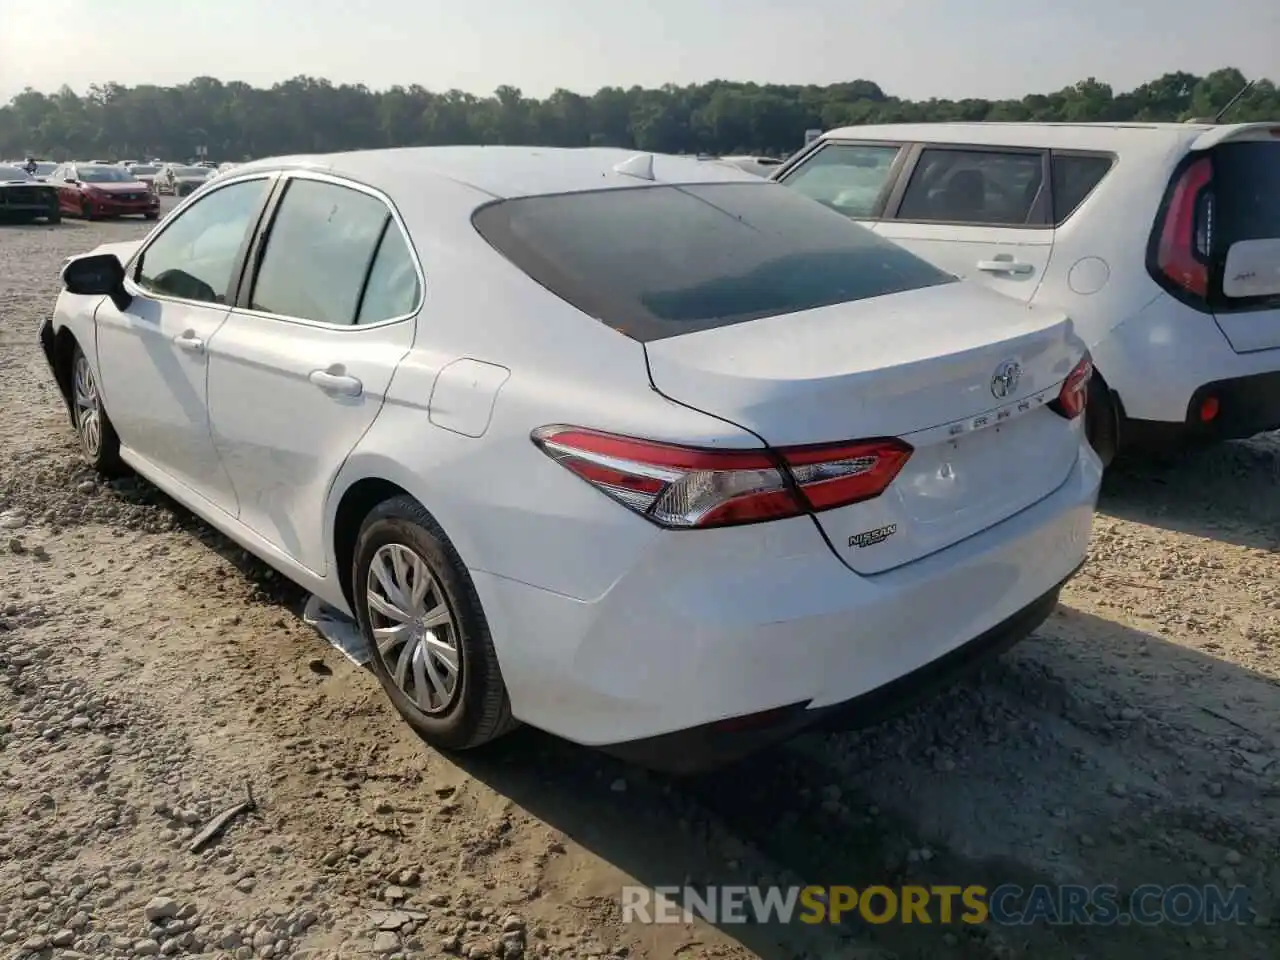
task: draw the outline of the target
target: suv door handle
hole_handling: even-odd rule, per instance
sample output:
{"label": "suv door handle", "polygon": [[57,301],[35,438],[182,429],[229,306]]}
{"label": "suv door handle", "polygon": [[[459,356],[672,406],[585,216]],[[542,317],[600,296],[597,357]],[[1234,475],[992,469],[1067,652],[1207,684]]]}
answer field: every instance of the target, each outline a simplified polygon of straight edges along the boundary
{"label": "suv door handle", "polygon": [[173,342],[181,349],[193,353],[203,353],[205,348],[205,344],[204,340],[195,336],[193,331],[188,331],[174,337]]}
{"label": "suv door handle", "polygon": [[1000,273],[1018,275],[1026,275],[1034,272],[1034,265],[1013,260],[1011,256],[1001,255],[992,260],[980,260],[976,265],[980,271],[992,273]]}
{"label": "suv door handle", "polygon": [[333,395],[355,397],[362,395],[363,384],[358,378],[324,369],[311,371],[308,378],[310,382],[325,392]]}

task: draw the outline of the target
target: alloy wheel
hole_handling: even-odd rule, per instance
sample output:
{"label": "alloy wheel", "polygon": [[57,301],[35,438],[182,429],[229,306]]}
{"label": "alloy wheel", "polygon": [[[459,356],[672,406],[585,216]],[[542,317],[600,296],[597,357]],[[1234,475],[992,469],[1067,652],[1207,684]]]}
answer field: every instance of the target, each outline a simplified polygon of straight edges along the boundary
{"label": "alloy wheel", "polygon": [[425,715],[440,715],[451,707],[458,691],[462,662],[457,626],[442,589],[423,558],[404,544],[392,543],[380,547],[372,558],[366,583],[366,601],[377,654],[401,693]]}
{"label": "alloy wheel", "polygon": [[77,430],[84,450],[91,460],[97,458],[101,451],[102,439],[102,416],[100,396],[92,370],[86,356],[81,352],[77,357],[74,368],[74,396]]}

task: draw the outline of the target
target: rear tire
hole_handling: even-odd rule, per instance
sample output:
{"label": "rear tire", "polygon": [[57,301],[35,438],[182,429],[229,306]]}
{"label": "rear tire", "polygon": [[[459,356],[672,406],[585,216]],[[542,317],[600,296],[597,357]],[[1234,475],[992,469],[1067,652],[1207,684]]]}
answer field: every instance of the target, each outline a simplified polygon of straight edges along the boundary
{"label": "rear tire", "polygon": [[1106,469],[1115,461],[1120,439],[1120,414],[1111,390],[1095,370],[1088,385],[1085,429],[1088,440]]}
{"label": "rear tire", "polygon": [[93,368],[78,343],[72,353],[69,382],[74,425],[86,461],[101,475],[114,478],[128,474],[128,468],[121,459],[119,438],[105,410]]}
{"label": "rear tire", "polygon": [[149,221],[154,221],[158,219],[158,213],[153,212],[149,212],[144,214],[144,218]]}
{"label": "rear tire", "polygon": [[352,598],[359,625],[372,655],[372,668],[398,712],[431,745],[446,752],[474,749],[519,726],[510,713],[510,703],[483,611],[470,576],[442,529],[419,503],[405,495],[380,503],[364,521],[354,550]]}
{"label": "rear tire", "polygon": [[54,208],[45,216],[46,222],[50,225],[58,225],[61,223],[62,217],[60,209]]}

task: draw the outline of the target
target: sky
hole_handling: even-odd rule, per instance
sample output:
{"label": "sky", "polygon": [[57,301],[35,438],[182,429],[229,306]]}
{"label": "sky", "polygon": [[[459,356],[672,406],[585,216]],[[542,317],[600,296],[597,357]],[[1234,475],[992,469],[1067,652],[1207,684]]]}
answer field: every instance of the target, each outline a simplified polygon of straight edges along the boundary
{"label": "sky", "polygon": [[588,94],[603,86],[683,84],[714,79],[823,84],[855,79],[873,79],[889,94],[910,98],[1014,97],[1056,90],[1092,75],[1122,91],[1176,69],[1202,74],[1223,66],[1238,66],[1246,76],[1280,80],[1280,0],[799,0],[275,0],[175,0],[126,4],[103,0],[0,0],[0,104],[28,86],[51,93],[65,84],[82,93],[93,82],[176,84],[204,75],[265,86],[301,74],[381,88],[397,84],[488,94],[504,83],[541,98],[559,86]]}

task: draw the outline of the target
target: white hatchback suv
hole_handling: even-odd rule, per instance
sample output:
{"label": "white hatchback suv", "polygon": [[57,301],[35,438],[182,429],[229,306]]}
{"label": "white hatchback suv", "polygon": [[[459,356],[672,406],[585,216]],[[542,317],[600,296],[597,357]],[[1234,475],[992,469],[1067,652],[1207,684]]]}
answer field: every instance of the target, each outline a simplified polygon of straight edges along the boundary
{"label": "white hatchback suv", "polygon": [[961,123],[859,126],[829,131],[774,172],[775,179],[859,221],[954,275],[981,280],[1021,302],[1058,308],[1072,316],[1095,361],[1089,401],[1089,435],[1105,463],[1118,451],[1161,452],[1205,441],[1246,437],[1280,427],[1280,128],[1277,124],[1174,124]]}

